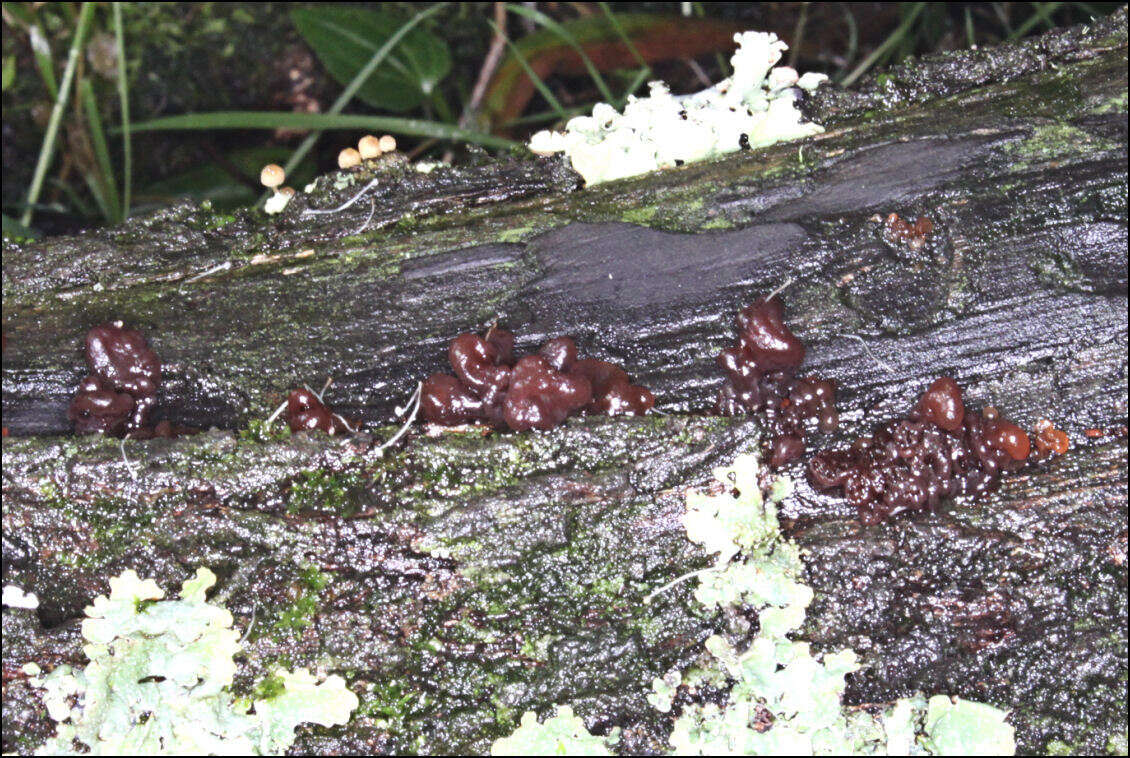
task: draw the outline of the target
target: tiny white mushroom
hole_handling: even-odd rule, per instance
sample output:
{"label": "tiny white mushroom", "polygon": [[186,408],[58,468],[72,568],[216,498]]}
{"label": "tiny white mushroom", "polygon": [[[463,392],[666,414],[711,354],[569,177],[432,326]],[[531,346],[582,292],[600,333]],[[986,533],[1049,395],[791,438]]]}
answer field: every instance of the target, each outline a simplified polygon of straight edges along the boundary
{"label": "tiny white mushroom", "polygon": [[361,162],[361,156],[357,149],[351,148],[345,148],[338,154],[338,164],[340,169],[348,169],[358,166]]}
{"label": "tiny white mushroom", "polygon": [[260,177],[262,185],[275,191],[285,180],[285,172],[283,168],[276,164],[268,164],[262,168]]}
{"label": "tiny white mushroom", "polygon": [[367,135],[362,137],[358,144],[358,150],[362,160],[369,160],[379,157],[384,152],[381,145],[381,140],[373,135]]}
{"label": "tiny white mushroom", "polygon": [[381,151],[386,153],[395,151],[397,146],[396,139],[391,135],[386,134],[380,137],[379,144]]}

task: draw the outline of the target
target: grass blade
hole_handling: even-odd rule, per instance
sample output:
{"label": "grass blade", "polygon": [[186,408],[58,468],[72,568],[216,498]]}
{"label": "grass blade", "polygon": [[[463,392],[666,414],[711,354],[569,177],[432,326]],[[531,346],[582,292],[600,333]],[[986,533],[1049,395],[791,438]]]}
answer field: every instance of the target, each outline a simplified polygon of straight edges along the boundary
{"label": "grass blade", "polygon": [[532,20],[554,33],[577,52],[599,91],[608,103],[615,103],[616,99],[593,63],[582,47],[568,30],[550,17],[533,7],[528,7],[507,2],[507,10],[516,14]]}
{"label": "grass blade", "polygon": [[125,220],[130,214],[132,180],[132,136],[129,128],[130,122],[128,79],[121,6],[122,2],[114,2],[112,6],[118,59],[118,79],[117,86],[120,105],[123,141],[123,157],[121,207],[121,219]]}
{"label": "grass blade", "polygon": [[514,141],[440,122],[396,117],[351,114],[305,113],[270,111],[222,111],[218,112],[177,115],[129,124],[130,133],[178,130],[238,129],[262,129],[273,130],[279,128],[321,130],[376,130],[444,140],[463,141],[501,149],[510,149],[520,145]]}
{"label": "grass blade", "polygon": [[850,73],[840,82],[841,86],[848,87],[871,68],[874,64],[888,54],[893,47],[901,43],[917,18],[925,7],[927,3],[921,2],[916,4],[908,11],[900,24],[884,42],[869,55]]}
{"label": "grass blade", "polygon": [[56,97],[41,147],[28,195],[27,206],[19,222],[25,226],[30,226],[33,210],[43,186],[44,179],[54,153],[55,144],[63,114],[66,107],[80,54],[93,19],[94,2],[84,2],[77,23],[75,35],[70,48],[62,82]]}
{"label": "grass blade", "polygon": [[[566,111],[543,80],[533,69],[521,51],[502,30],[503,37],[508,49],[518,62],[532,82],[538,91],[547,102],[560,119],[567,119]],[[500,28],[492,21],[487,21],[497,32]]]}
{"label": "grass blade", "polygon": [[29,28],[29,37],[30,43],[39,73],[51,99],[58,98],[58,87],[54,70],[54,64],[50,46],[42,30],[38,24],[32,24]]}
{"label": "grass blade", "polygon": [[1008,40],[1014,40],[1022,38],[1038,24],[1042,22],[1050,29],[1055,29],[1055,23],[1052,16],[1063,3],[1057,2],[1049,2],[1047,3],[1033,3],[1033,14],[1008,35]]}
{"label": "grass blade", "polygon": [[79,83],[79,94],[86,114],[93,151],[97,163],[98,173],[96,177],[88,177],[88,182],[98,185],[102,199],[99,203],[103,208],[106,220],[112,223],[121,222],[120,203],[101,119],[90,79],[83,78]]}
{"label": "grass blade", "polygon": [[599,5],[606,17],[628,49],[641,67],[616,105],[618,109],[622,108],[628,96],[632,94],[648,79],[652,77],[653,71],[639,52],[635,44],[626,33],[619,21],[606,2],[600,2]]}

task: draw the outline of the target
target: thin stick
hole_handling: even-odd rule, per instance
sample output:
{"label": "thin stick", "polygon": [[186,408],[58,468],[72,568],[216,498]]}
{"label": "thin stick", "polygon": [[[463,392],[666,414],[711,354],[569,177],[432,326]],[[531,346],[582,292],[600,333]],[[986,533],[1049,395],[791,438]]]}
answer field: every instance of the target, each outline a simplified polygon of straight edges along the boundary
{"label": "thin stick", "polygon": [[121,202],[121,221],[129,217],[131,199],[132,171],[132,137],[129,127],[130,123],[128,77],[122,18],[121,2],[114,2],[112,6],[118,59],[118,91],[121,115],[123,144],[123,182]]}
{"label": "thin stick", "polygon": [[253,605],[251,617],[247,628],[239,641],[241,645],[249,636],[254,626],[256,619],[257,605]]}
{"label": "thin stick", "polygon": [[368,216],[365,221],[351,236],[355,236],[361,234],[369,225],[375,213],[375,200],[371,200],[371,208]]}
{"label": "thin stick", "polygon": [[286,408],[288,404],[288,401],[284,401],[272,414],[264,423],[264,430],[268,428]]}
{"label": "thin stick", "polygon": [[347,209],[357,202],[364,194],[379,183],[379,178],[374,178],[368,183],[357,193],[347,201],[338,207],[331,209],[308,209],[304,211],[304,215],[314,215],[338,213]]}
{"label": "thin stick", "polygon": [[124,445],[125,440],[124,438],[120,440],[120,447],[122,458],[132,481],[135,485],[138,480],[136,472],[133,463],[130,462],[127,456]]}
{"label": "thin stick", "polygon": [[883,361],[874,354],[866,342],[861,336],[854,334],[841,334],[837,336],[852,339],[858,341],[867,355],[877,364],[889,373],[894,374],[895,372],[892,366]]}
{"label": "thin stick", "polygon": [[788,280],[773,290],[765,299],[766,302],[778,295],[790,286],[795,282],[795,277],[788,279]]}
{"label": "thin stick", "polygon": [[472,121],[480,106],[488,86],[496,70],[506,46],[505,23],[506,9],[504,3],[494,2],[494,18],[496,26],[492,40],[467,106],[459,120],[460,125],[465,127]]}
{"label": "thin stick", "polygon": [[231,261],[229,261],[217,265],[188,279],[185,280],[185,283],[191,283],[217,272],[230,269],[232,265]]}
{"label": "thin stick", "polygon": [[645,596],[643,600],[644,603],[650,603],[653,598],[678,584],[696,576],[714,571],[720,570],[719,566],[712,566],[706,568],[687,573],[667,583]]}
{"label": "thin stick", "polygon": [[[303,385],[305,389],[315,396],[318,400],[324,404],[324,395],[333,382],[332,376],[327,378],[320,393],[316,393],[307,385]],[[357,433],[358,429],[355,429],[341,414],[334,412],[333,416],[337,418],[350,433]]]}
{"label": "thin stick", "polygon": [[410,414],[404,423],[394,436],[384,443],[378,448],[377,453],[378,457],[383,457],[384,451],[401,439],[413,423],[419,410],[422,398],[422,382],[419,382],[415,391],[408,405],[414,405]]}

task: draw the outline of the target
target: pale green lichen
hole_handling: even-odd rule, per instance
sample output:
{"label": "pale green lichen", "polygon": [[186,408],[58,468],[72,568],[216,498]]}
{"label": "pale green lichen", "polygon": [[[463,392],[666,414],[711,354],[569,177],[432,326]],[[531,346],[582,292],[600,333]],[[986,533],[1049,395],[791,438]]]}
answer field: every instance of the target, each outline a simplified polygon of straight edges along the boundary
{"label": "pale green lichen", "polygon": [[735,35],[738,48],[731,61],[733,76],[706,90],[686,96],[673,96],[664,82],[650,82],[650,96],[643,98],[630,97],[622,115],[607,103],[596,104],[591,116],[578,116],[567,123],[564,132],[541,131],[533,135],[529,144],[531,151],[544,155],[563,151],[576,171],[591,185],[725,154],[747,147],[758,147],[823,132],[820,125],[805,121],[796,105],[797,89],[812,90],[828,77],[811,73],[800,76],[792,67],[774,67],[788,46],[773,33],[749,32]]}
{"label": "pale green lichen", "polygon": [[[744,652],[721,635],[710,636],[697,666],[683,674],[675,670],[653,680],[648,702],[660,712],[669,712],[680,689],[690,694],[693,702],[682,707],[669,739],[673,755],[820,755],[853,754],[926,755],[1012,754],[1015,750],[1014,729],[1004,721],[1006,713],[989,705],[941,696],[904,698],[880,710],[844,707],[845,675],[861,668],[853,650],[813,654],[808,643],[788,638],[802,625],[814,593],[801,580],[803,567],[798,546],[782,537],[775,505],[792,491],[787,479],[776,481],[765,498],[758,483],[759,465],[755,455],[740,456],[731,467],[717,469],[714,476],[723,486],[719,494],[688,493],[684,524],[689,538],[717,557],[713,567],[687,576],[699,579],[694,597],[709,610],[734,606],[758,611],[759,630]],[[567,710],[568,720],[549,731],[529,712],[515,735],[495,743],[495,748],[528,752],[535,744],[560,754],[575,753],[595,743],[581,720]],[[704,685],[715,691],[729,687],[725,701],[700,703],[699,692]]]}
{"label": "pale green lichen", "polygon": [[520,726],[508,737],[497,740],[491,747],[491,756],[521,756],[525,755],[544,756],[575,755],[605,756],[612,755],[604,741],[588,732],[582,720],[574,715],[570,706],[558,706],[554,716],[539,723],[535,712],[527,711],[521,718]]}
{"label": "pale green lichen", "polygon": [[[695,597],[706,606],[742,606],[758,610],[760,630],[746,651],[739,653],[722,637],[714,635],[704,643],[711,659],[704,666],[718,666],[733,685],[725,704],[688,705],[677,720],[669,741],[676,754],[782,754],[786,755],[855,754],[1012,754],[1015,749],[1012,727],[1004,723],[1005,713],[990,706],[937,696],[926,705],[920,698],[900,700],[877,716],[841,705],[846,675],[860,668],[855,652],[848,650],[814,656],[807,643],[787,638],[802,625],[814,593],[800,581],[803,568],[798,547],[781,536],[774,503],[786,495],[789,487],[779,480],[766,500],[757,484],[759,465],[754,456],[741,456],[732,467],[716,470],[715,476],[726,488],[718,495],[689,494],[684,521],[688,537],[719,557],[714,570],[700,575]],[[667,689],[653,686],[657,700]]]}
{"label": "pale green lichen", "polygon": [[330,676],[321,684],[305,669],[276,671],[270,697],[234,699],[230,690],[236,668],[233,658],[241,649],[230,612],[205,600],[206,591],[216,582],[213,573],[201,567],[193,578],[183,583],[179,600],[164,600],[164,593],[152,579],[142,580],[131,569],[110,580],[110,596],[99,596],[87,609],[81,632],[87,643],[83,649],[90,662],[79,672],[64,664],[32,683],[45,689],[44,701],[51,718],[60,722],[56,736],[40,748],[39,754],[281,754],[293,743],[295,727],[305,722],[331,726],[346,723],[359,701],[339,676]]}

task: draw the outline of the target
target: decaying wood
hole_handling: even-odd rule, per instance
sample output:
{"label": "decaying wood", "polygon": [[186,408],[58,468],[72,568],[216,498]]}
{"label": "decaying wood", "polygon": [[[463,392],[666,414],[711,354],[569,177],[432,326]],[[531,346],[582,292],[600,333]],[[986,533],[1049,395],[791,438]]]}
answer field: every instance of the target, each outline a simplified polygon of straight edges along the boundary
{"label": "decaying wood", "polygon": [[[827,93],[812,105],[828,132],[818,138],[585,190],[560,162],[512,160],[425,175],[390,163],[372,194],[340,214],[303,215],[341,202],[372,177],[331,175],[274,221],[250,211],[230,218],[181,206],[123,228],[4,249],[4,390],[4,581],[38,593],[39,612],[4,610],[4,750],[30,748],[50,730],[18,666],[80,659],[74,618],[125,567],[172,585],[198,565],[212,566],[241,627],[257,619],[243,676],[249,682],[278,660],[345,673],[362,699],[362,712],[344,730],[303,732],[302,749],[481,751],[525,710],[570,702],[595,731],[623,727],[625,751],[661,750],[670,723],[643,700],[652,677],[689,663],[725,618],[700,618],[685,584],[646,606],[643,595],[707,560],[685,540],[678,517],[686,487],[706,484],[711,468],[757,446],[758,422],[705,416],[720,381],[712,356],[733,338],[733,314],[754,296],[787,282],[788,319],[808,346],[806,369],[839,382],[843,439],[904,410],[934,376],[954,374],[973,404],[992,404],[1027,426],[1050,417],[1073,438],[1069,454],[1014,478],[988,502],[951,504],[938,514],[863,529],[843,503],[800,486],[783,513],[788,533],[807,549],[808,578],[818,593],[804,633],[819,646],[854,648],[869,666],[848,687],[852,702],[878,702],[921,690],[970,696],[1013,709],[1022,749],[1117,750],[1126,722],[1127,119],[1126,12],[1101,24],[1003,48],[916,61],[855,94]],[[374,451],[417,379],[441,367],[449,338],[500,321],[528,348],[557,333],[573,334],[587,353],[620,361],[670,415],[636,420],[579,420],[547,435],[413,435],[388,457]],[[185,440],[125,444],[66,436],[65,408],[82,372],[81,343],[86,327],[113,317],[144,328],[167,365],[162,411],[176,421],[219,429]],[[330,377],[330,404],[365,420],[372,436],[249,442],[236,432],[269,413],[289,388]],[[886,243],[880,220],[890,213],[931,218],[937,231],[921,251]],[[307,579],[315,568],[331,579],[320,591]]]}

